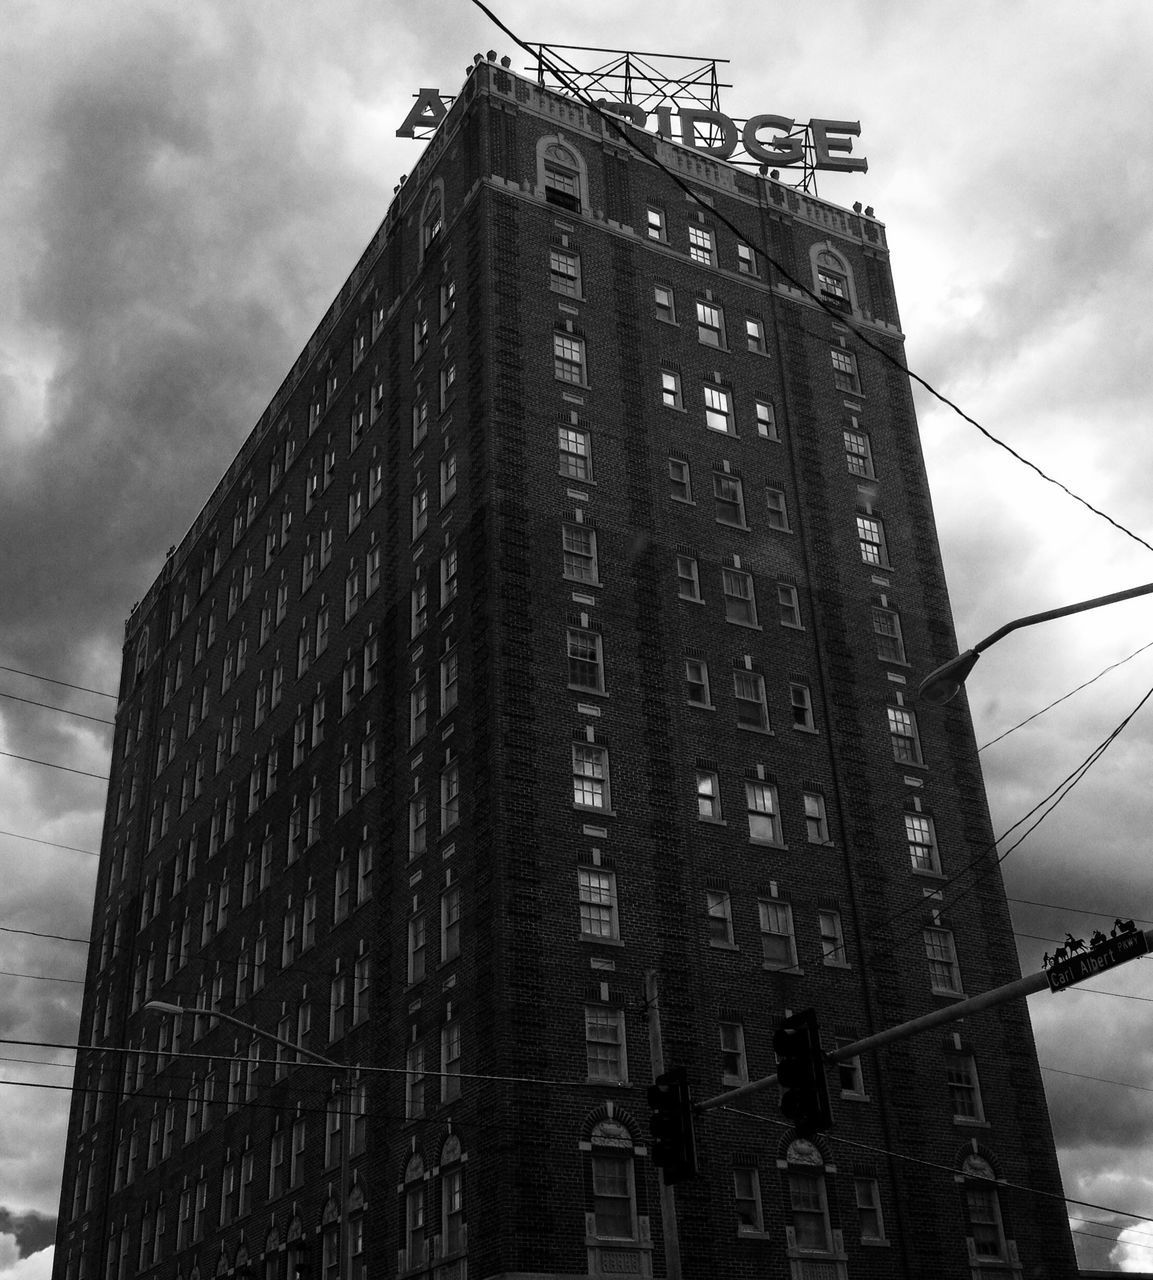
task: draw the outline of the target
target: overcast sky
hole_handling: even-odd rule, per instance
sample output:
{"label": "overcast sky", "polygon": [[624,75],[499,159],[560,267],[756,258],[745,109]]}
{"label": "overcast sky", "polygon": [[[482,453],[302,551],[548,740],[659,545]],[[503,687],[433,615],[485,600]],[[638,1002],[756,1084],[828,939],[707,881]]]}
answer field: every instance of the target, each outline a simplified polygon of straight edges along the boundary
{"label": "overcast sky", "polygon": [[[117,689],[123,621],[191,522],[367,243],[421,145],[393,137],[420,85],[455,92],[475,51],[523,56],[470,2],[196,0],[6,0],[0,54],[0,665],[108,692]],[[887,225],[910,365],[1003,440],[1150,543],[1153,403],[1153,145],[1153,6],[1146,1],[974,0],[742,3],[675,0],[626,6],[601,0],[544,12],[517,0],[496,10],[522,38],[728,58],[725,111],[859,119],[869,174],[821,179],[822,197],[871,205]],[[948,410],[919,393],[920,422],[962,647],[1017,616],[1153,579],[1151,551],[1044,483]],[[1074,1207],[1076,1238],[1083,1265],[1152,1267],[1153,1185],[1153,969],[1139,961],[1072,992],[1029,1000],[1068,1195],[1148,1216],[1145,1222]],[[101,780],[14,760],[14,754],[105,774],[109,728],[12,700],[15,696],[110,719],[114,701],[0,671],[1,927],[83,938],[90,925],[95,859],[17,837],[97,849],[105,795]],[[1148,839],[1152,815],[1153,698],[1068,798],[1004,864],[1025,969],[1069,929],[1080,936],[1118,916],[1153,917]],[[1152,640],[1153,601],[1139,601],[1016,634],[987,654],[969,682],[979,741],[984,743]],[[997,831],[1021,818],[1123,721],[1153,684],[1152,648],[982,754]],[[44,1280],[51,1267],[41,1218],[56,1215],[68,1092],[0,1084],[0,1280]],[[0,1038],[76,1042],[84,946],[0,931],[0,970],[74,982],[0,976]],[[65,1052],[4,1044],[0,1079],[67,1086],[71,1073],[10,1060],[72,1061]]]}

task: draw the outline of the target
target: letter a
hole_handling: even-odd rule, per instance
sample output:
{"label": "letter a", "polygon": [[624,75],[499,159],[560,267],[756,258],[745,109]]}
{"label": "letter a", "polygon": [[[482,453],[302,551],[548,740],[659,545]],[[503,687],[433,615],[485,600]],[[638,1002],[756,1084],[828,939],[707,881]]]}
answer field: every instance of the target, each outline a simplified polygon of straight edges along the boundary
{"label": "letter a", "polygon": [[416,100],[401,127],[396,130],[396,137],[414,137],[414,128],[419,127],[435,128],[447,113],[447,108],[438,89],[421,87],[415,96]]}

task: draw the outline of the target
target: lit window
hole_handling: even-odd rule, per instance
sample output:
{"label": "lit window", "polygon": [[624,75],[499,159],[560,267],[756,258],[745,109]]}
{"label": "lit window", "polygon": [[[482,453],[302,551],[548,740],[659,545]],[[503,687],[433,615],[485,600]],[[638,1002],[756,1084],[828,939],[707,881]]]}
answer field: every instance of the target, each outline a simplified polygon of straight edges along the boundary
{"label": "lit window", "polygon": [[618,924],[615,873],[598,868],[580,867],[578,871],[578,882],[581,937],[596,939],[616,939],[619,935]]}
{"label": "lit window", "polygon": [[840,914],[837,910],[826,909],[818,911],[818,921],[822,951],[822,961],[826,966],[839,967],[847,967],[848,963]]}
{"label": "lit window", "polygon": [[782,841],[777,792],[775,786],[764,782],[746,781],[746,801],[751,841],[780,846]]}
{"label": "lit window", "polygon": [[665,241],[667,237],[664,211],[651,205],[646,208],[646,232],[649,239],[660,241]]}
{"label": "lit window", "polygon": [[559,468],[560,474],[572,479],[587,481],[591,480],[591,447],[588,433],[572,428],[560,427],[558,431]]}
{"label": "lit window", "polygon": [[683,409],[683,400],[680,375],[673,371],[665,369],[661,373],[662,405],[677,409]]}
{"label": "lit window", "polygon": [[736,248],[739,273],[758,276],[755,252],[750,245],[738,242]]}
{"label": "lit window", "polygon": [[748,1082],[748,1073],[742,1024],[737,1022],[719,1022],[719,1029],[722,1069],[722,1084],[737,1086]]}
{"label": "lit window", "polygon": [[739,1234],[762,1234],[764,1230],[763,1213],[758,1170],[754,1168],[740,1168],[733,1171],[734,1185],[734,1198]]}
{"label": "lit window", "polygon": [[572,747],[573,801],[576,807],[604,810],[609,808],[608,756],[605,749],[591,744],[574,743]]}
{"label": "lit window", "polygon": [[569,627],[567,633],[568,671],[568,686],[598,693],[604,693],[604,680],[602,642],[600,635],[593,631]]}
{"label": "lit window", "polygon": [[709,429],[727,434],[735,434],[731,392],[722,387],[706,383],[704,387],[705,419],[706,425]]}
{"label": "lit window", "polygon": [[904,818],[907,843],[912,869],[935,873],[940,873],[940,862],[933,820],[930,816],[920,813],[905,813]]}
{"label": "lit window", "polygon": [[679,598],[699,602],[701,598],[697,560],[693,557],[685,555],[677,555],[678,592]]}
{"label": "lit window", "polygon": [[843,437],[848,473],[864,478],[874,478],[874,471],[869,436],[856,430],[844,429]]}
{"label": "lit window", "polygon": [[727,891],[709,890],[706,894],[706,900],[709,940],[710,945],[726,948],[734,946],[730,895]]}
{"label": "lit window", "polygon": [[856,358],[852,353],[840,348],[832,348],[830,353],[833,371],[834,383],[838,390],[859,395],[861,390],[857,370]]}
{"label": "lit window", "polygon": [[721,801],[718,775],[714,771],[698,769],[695,774],[698,811],[699,818],[704,821],[720,822],[722,818]]}
{"label": "lit window", "polygon": [[785,494],[781,491],[773,488],[766,488],[765,495],[768,525],[772,529],[780,531],[790,531]]}
{"label": "lit window", "polygon": [[762,939],[763,962],[765,968],[772,970],[794,968],[797,963],[791,904],[775,900],[761,899],[758,904]]}
{"label": "lit window", "polygon": [[670,486],[670,496],[674,500],[688,503],[692,503],[691,474],[689,462],[685,459],[670,457],[668,461],[668,467]]}
{"label": "lit window", "polygon": [[800,629],[802,626],[799,603],[799,595],[796,587],[785,583],[777,583],[777,593],[780,625]]}
{"label": "lit window", "polygon": [[906,658],[899,614],[893,610],[874,606],[872,610],[873,627],[877,648],[877,657],[882,660],[906,664]]}
{"label": "lit window", "polygon": [[583,386],[586,380],[585,371],[585,351],[584,340],[565,332],[557,332],[553,334],[554,356],[554,374],[560,381]]}
{"label": "lit window", "polygon": [[924,929],[924,945],[929,968],[931,988],[934,992],[960,995],[963,991],[959,966],[956,956],[954,937],[950,930],[938,927]]}
{"label": "lit window", "polygon": [[799,683],[790,683],[790,700],[793,724],[795,728],[810,731],[815,731],[815,725],[813,713],[811,693],[807,685]]}
{"label": "lit window", "polygon": [[824,797],[818,792],[805,792],[803,796],[806,828],[806,838],[809,843],[829,844],[829,831]]}
{"label": "lit window", "polygon": [[750,574],[738,570],[726,568],[722,570],[722,587],[724,598],[726,620],[738,624],[752,626],[757,626],[756,606],[753,582]]}
{"label": "lit window", "polygon": [[880,567],[888,567],[888,558],[883,525],[880,519],[858,515],[856,518],[857,532],[861,556],[864,563]]}
{"label": "lit window", "polygon": [[590,1005],[585,1007],[585,1033],[588,1079],[592,1082],[624,1083],[627,1078],[624,1014],[623,1010]]}
{"label": "lit window", "polygon": [[776,421],[775,408],[772,402],[758,399],[754,403],[757,430],[760,437],[775,441],[780,440]]}
{"label": "lit window", "polygon": [[687,701],[694,706],[711,707],[707,664],[701,660],[685,658],[685,674],[687,694]]}
{"label": "lit window", "polygon": [[696,304],[696,310],[698,329],[698,339],[702,344],[722,349],[726,347],[725,336],[724,317],[721,308],[709,302],[698,300]]}
{"label": "lit window", "polygon": [[713,487],[716,504],[716,522],[746,529],[742,482],[739,477],[727,473],[713,472]]}
{"label": "lit window", "polygon": [[550,288],[554,291],[570,297],[581,297],[580,259],[577,254],[554,248],[549,253]]}
{"label": "lit window", "polygon": [[919,765],[923,763],[915,715],[906,708],[891,706],[887,708],[888,723],[894,759],[900,763]]}
{"label": "lit window", "polygon": [[764,325],[761,320],[753,317],[747,317],[745,323],[747,347],[749,351],[760,354],[767,354],[767,344]]}
{"label": "lit window", "polygon": [[764,680],[762,675],[748,670],[738,669],[733,672],[734,696],[736,707],[738,728],[768,731],[770,727]]}
{"label": "lit window", "polygon": [[670,287],[658,284],[654,286],[654,307],[656,318],[669,323],[676,323],[675,306],[675,299],[673,291]]}
{"label": "lit window", "polygon": [[565,522],[563,526],[562,540],[563,546],[563,572],[566,579],[598,585],[597,568],[597,551],[595,531],[584,525]]}
{"label": "lit window", "polygon": [[953,1116],[956,1121],[980,1123],[985,1119],[974,1056],[970,1053],[962,1050],[947,1050],[945,1054],[946,1079]]}
{"label": "lit window", "polygon": [[712,229],[691,223],[688,229],[689,255],[692,260],[703,265],[714,266],[716,261],[714,233]]}

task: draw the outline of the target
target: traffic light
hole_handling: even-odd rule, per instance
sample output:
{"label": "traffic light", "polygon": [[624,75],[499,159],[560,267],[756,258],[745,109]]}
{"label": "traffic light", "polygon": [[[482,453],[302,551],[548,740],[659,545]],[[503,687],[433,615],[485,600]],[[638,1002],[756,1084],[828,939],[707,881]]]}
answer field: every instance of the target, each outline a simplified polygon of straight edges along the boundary
{"label": "traffic light", "polygon": [[794,1126],[799,1136],[806,1137],[831,1127],[833,1122],[825,1072],[824,1056],[820,1043],[817,1015],[812,1008],[787,1017],[773,1036],[773,1046],[778,1058],[777,1077],[781,1091],[780,1111]]}
{"label": "traffic light", "polygon": [[669,1185],[698,1176],[691,1094],[685,1067],[676,1067],[660,1075],[647,1091],[647,1099],[651,1110],[650,1129],[653,1142],[652,1160],[662,1171],[665,1184]]}

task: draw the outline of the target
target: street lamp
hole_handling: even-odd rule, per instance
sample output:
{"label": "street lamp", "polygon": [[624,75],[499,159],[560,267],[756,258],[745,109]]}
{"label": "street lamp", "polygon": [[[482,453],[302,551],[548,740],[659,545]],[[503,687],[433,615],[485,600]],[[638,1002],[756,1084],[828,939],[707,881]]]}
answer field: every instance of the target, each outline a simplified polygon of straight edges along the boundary
{"label": "street lamp", "polygon": [[341,1118],[341,1162],[338,1239],[340,1280],[349,1280],[351,1271],[348,1255],[349,1235],[346,1222],[348,1195],[350,1133],[353,1101],[352,1086],[353,1063],[341,1063],[230,1015],[203,1006],[186,1006],[152,999],[143,1005],[143,1011],[179,1016],[189,1014],[219,1019],[246,1030],[255,1036],[270,1040],[316,1062],[344,1072],[344,1097],[342,1101],[343,1114]]}
{"label": "street lamp", "polygon": [[928,675],[919,685],[918,696],[929,703],[943,704],[956,695],[983,652],[1012,631],[1057,618],[1094,609],[1143,595],[1153,593],[1153,582],[1136,587],[1019,618],[1002,626],[971,648],[947,661]]}

